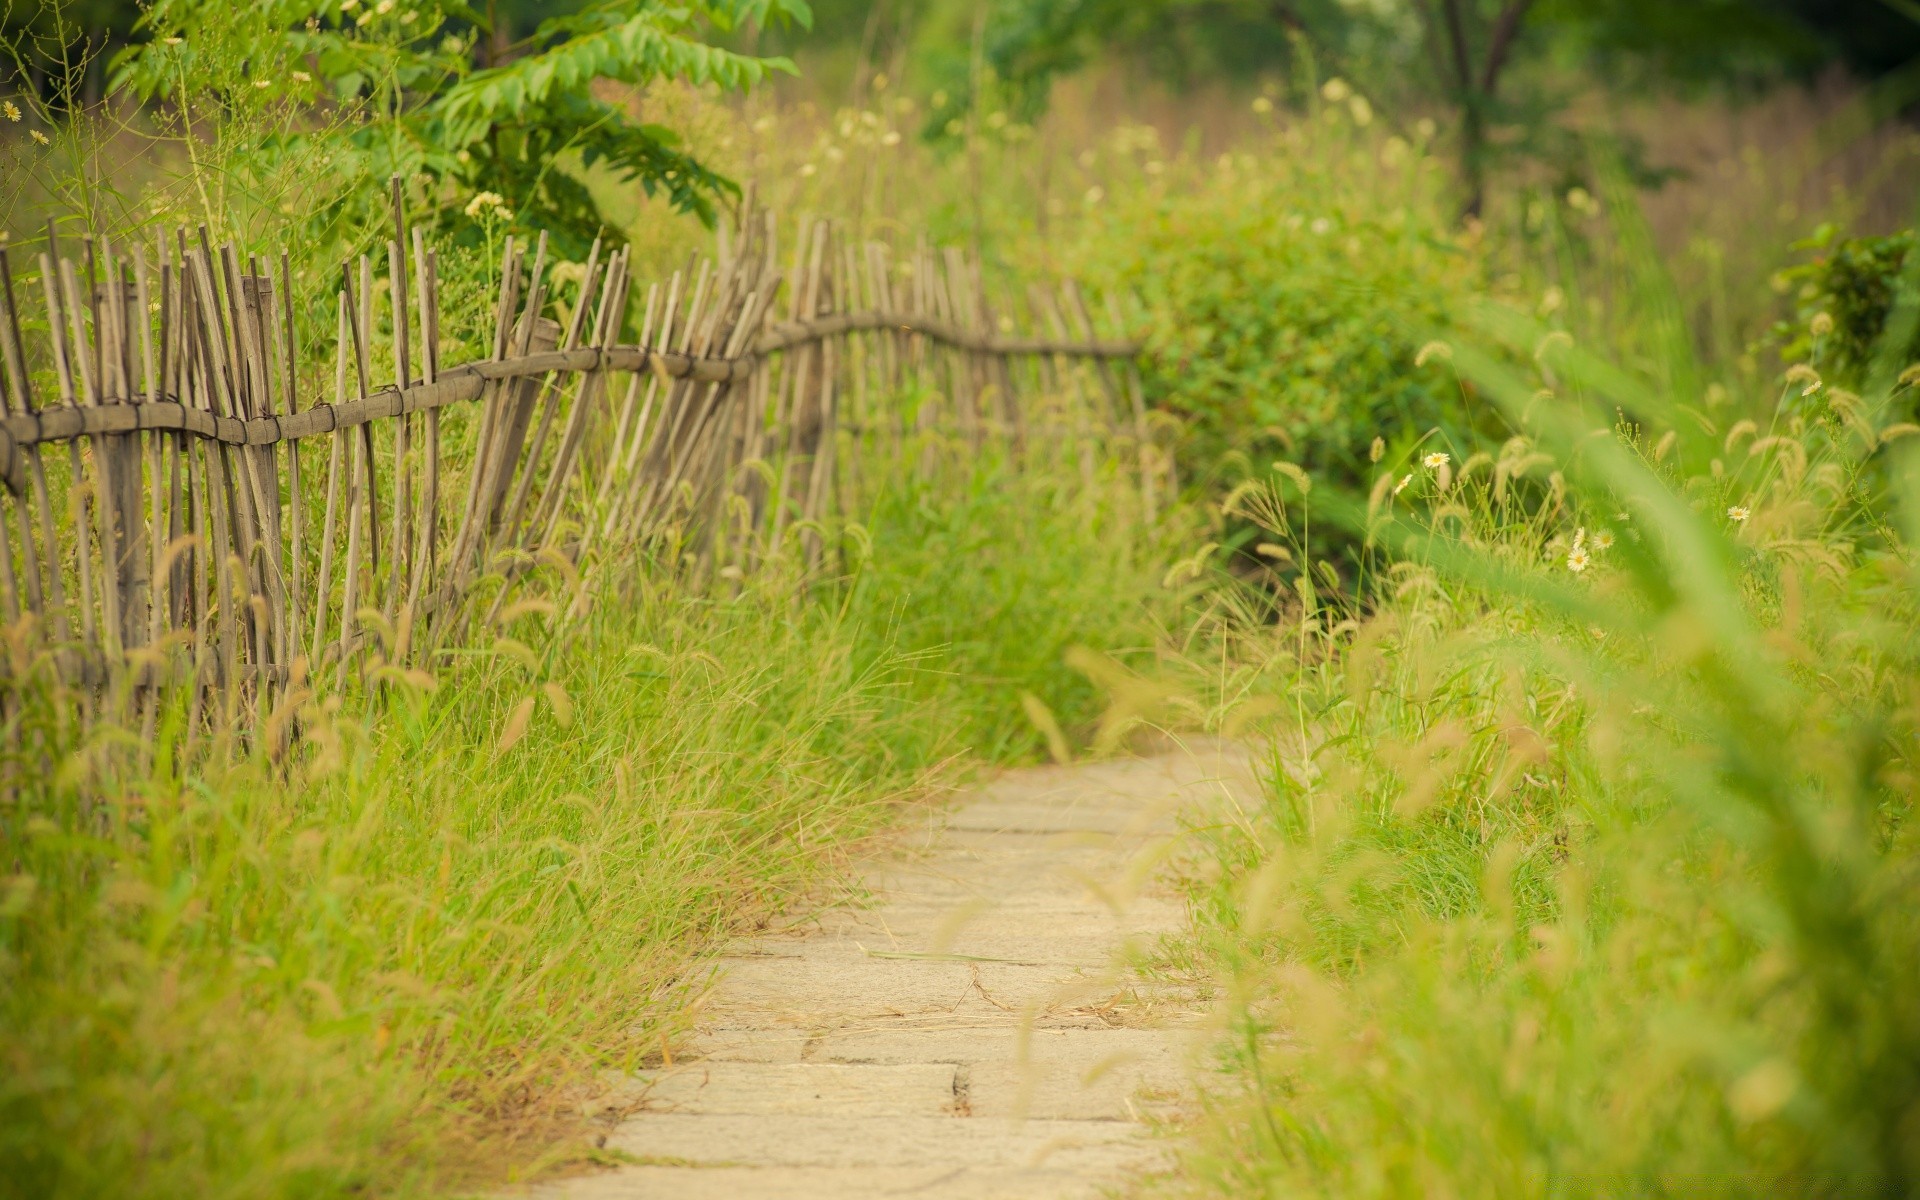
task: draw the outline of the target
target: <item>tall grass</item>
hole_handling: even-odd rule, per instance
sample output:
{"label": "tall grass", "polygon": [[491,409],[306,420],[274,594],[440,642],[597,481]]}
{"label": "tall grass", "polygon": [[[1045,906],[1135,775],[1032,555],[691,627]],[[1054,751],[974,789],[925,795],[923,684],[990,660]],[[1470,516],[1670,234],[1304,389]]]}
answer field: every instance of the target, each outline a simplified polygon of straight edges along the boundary
{"label": "tall grass", "polygon": [[[592,1156],[593,1070],[659,1060],[702,986],[701,953],[834,879],[834,863],[908,803],[960,780],[977,762],[1019,759],[1039,743],[1019,695],[1040,694],[1068,724],[1091,717],[1090,696],[1060,664],[1070,644],[1110,645],[1138,620],[1158,576],[1105,541],[1133,498],[1117,487],[1066,488],[990,457],[937,484],[883,490],[837,573],[806,578],[781,567],[702,591],[658,563],[607,574],[586,618],[554,634],[522,615],[492,652],[442,667],[437,688],[409,684],[305,714],[310,759],[288,770],[263,761],[127,772],[105,744],[60,746],[0,812],[0,861],[8,864],[0,923],[0,1145],[5,1195],[224,1196],[433,1195]],[[15,716],[63,698],[13,691],[7,703]]]}
{"label": "tall grass", "polygon": [[1308,588],[1274,625],[1249,605],[1221,602],[1203,660],[1220,722],[1262,731],[1269,781],[1263,801],[1200,831],[1193,890],[1224,989],[1225,1073],[1179,1190],[1236,1195],[1906,1195],[1920,1178],[1920,926],[1912,816],[1920,738],[1914,556],[1920,464],[1912,455],[1913,374],[1890,362],[1865,399],[1827,386],[1803,363],[1772,393],[1704,405],[1672,386],[1703,373],[1689,361],[1634,372],[1512,316],[1487,315],[1477,337],[1498,354],[1455,347],[1454,362],[1521,432],[1502,449],[1420,467],[1403,491],[1386,474],[1367,503],[1269,487],[1230,499],[1284,544],[1307,514],[1347,522],[1392,556],[1367,607],[1327,612]]}

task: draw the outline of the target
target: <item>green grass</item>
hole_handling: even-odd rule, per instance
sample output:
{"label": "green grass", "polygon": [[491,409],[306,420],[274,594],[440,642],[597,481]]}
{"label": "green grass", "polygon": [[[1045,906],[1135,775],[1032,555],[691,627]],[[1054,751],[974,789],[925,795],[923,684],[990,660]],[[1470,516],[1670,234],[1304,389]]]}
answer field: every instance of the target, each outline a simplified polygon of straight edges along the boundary
{"label": "green grass", "polygon": [[[1904,386],[1867,402],[1793,385],[1714,412],[1680,412],[1666,391],[1561,344],[1528,377],[1461,347],[1460,365],[1528,436],[1493,456],[1421,470],[1406,493],[1312,506],[1397,553],[1353,611],[1283,610],[1277,626],[1227,592],[1191,657],[1220,724],[1255,730],[1268,784],[1261,802],[1196,831],[1197,957],[1219,973],[1225,1034],[1212,1105],[1172,1191],[1239,1196],[1425,1196],[1908,1195],[1920,1180],[1920,926],[1912,811],[1920,750],[1914,638],[1920,603],[1912,546],[1920,466],[1893,421],[1914,399]],[[1304,497],[1267,488],[1237,503],[1277,541],[1297,540]],[[1539,332],[1494,320],[1481,336],[1535,345]],[[1616,404],[1639,424],[1609,425]]]}
{"label": "green grass", "polygon": [[[593,1068],[636,1066],[669,1043],[704,978],[698,957],[722,938],[825,886],[850,846],[981,763],[1020,760],[1041,744],[1019,694],[1038,693],[1069,725],[1092,718],[1091,691],[1061,663],[1069,645],[1106,646],[1140,622],[1159,576],[1111,542],[1131,498],[1116,483],[1090,493],[987,461],[958,478],[881,490],[867,521],[871,552],[850,540],[845,574],[802,580],[777,563],[735,588],[695,591],[654,565],[606,574],[588,617],[560,635],[535,669],[505,650],[441,670],[439,687],[307,713],[307,757],[287,771],[262,763],[127,772],[101,734],[0,809],[0,861],[9,864],[0,921],[0,1193],[24,1196],[300,1196],[441,1194],[582,1155]],[[510,631],[531,647],[549,644],[535,616]],[[499,748],[529,698],[533,715],[509,749]],[[14,693],[14,713],[50,698]]]}

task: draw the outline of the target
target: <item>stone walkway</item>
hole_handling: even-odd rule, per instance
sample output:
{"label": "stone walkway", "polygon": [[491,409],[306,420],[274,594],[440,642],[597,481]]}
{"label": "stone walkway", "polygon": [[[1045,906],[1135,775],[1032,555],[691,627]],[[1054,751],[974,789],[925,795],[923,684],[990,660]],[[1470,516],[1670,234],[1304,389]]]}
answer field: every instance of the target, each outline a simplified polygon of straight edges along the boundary
{"label": "stone walkway", "polygon": [[626,1082],[640,1107],[607,1141],[640,1163],[540,1188],[547,1200],[973,1198],[1052,1200],[1105,1195],[1166,1162],[1166,1144],[1150,1132],[1153,1118],[1177,1114],[1186,1098],[1195,1001],[1176,986],[1147,981],[1126,963],[1186,920],[1181,902],[1153,879],[1170,846],[1177,810],[1244,784],[1242,760],[1209,747],[1151,758],[1009,772],[967,796],[938,823],[906,837],[862,874],[873,905],[820,910],[788,928],[738,944],[727,953],[692,1040],[670,1066]]}

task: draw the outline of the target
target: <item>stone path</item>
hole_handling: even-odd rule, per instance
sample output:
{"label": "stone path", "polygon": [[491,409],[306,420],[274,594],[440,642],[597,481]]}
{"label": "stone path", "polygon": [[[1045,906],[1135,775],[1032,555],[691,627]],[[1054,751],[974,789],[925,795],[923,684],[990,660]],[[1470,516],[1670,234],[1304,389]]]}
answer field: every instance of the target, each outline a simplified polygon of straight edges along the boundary
{"label": "stone path", "polygon": [[908,836],[862,874],[872,907],[825,909],[788,928],[738,944],[727,953],[692,1040],[672,1066],[626,1082],[640,1107],[607,1141],[641,1163],[541,1188],[548,1200],[971,1198],[1098,1197],[1165,1162],[1165,1142],[1151,1135],[1152,1118],[1178,1113],[1185,1099],[1195,1001],[1175,986],[1148,982],[1125,962],[1185,923],[1183,906],[1153,878],[1170,845],[1178,809],[1242,784],[1242,760],[1209,747],[1150,758],[1009,772],[967,796],[937,824]]}

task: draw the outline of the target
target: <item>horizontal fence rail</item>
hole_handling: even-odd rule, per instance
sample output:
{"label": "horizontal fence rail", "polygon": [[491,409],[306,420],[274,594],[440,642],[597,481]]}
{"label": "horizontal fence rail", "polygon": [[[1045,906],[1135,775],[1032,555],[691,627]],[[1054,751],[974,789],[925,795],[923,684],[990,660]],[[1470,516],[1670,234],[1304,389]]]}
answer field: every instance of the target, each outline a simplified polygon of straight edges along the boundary
{"label": "horizontal fence rail", "polygon": [[23,486],[14,452],[21,448],[87,436],[144,431],[185,433],[233,445],[259,446],[329,433],[358,424],[478,399],[489,382],[561,371],[602,371],[649,372],[697,382],[726,383],[747,379],[765,357],[809,343],[863,331],[919,336],[948,347],[1001,357],[1042,356],[1131,359],[1141,351],[1140,343],[1121,340],[1079,342],[969,335],[942,322],[905,314],[859,313],[774,327],[756,339],[751,354],[735,358],[706,358],[630,345],[552,352],[449,368],[435,383],[385,388],[368,398],[339,404],[318,404],[297,415],[234,418],[168,400],[109,404],[92,407],[64,406],[0,418],[0,476],[17,493]]}
{"label": "horizontal fence rail", "polygon": [[[824,521],[847,508],[865,454],[977,453],[991,439],[1020,454],[1039,433],[1090,464],[1096,441],[1129,443],[1147,518],[1172,482],[1170,461],[1153,444],[1129,339],[1102,334],[1079,287],[1029,285],[1022,304],[991,302],[979,263],[959,250],[857,243],[829,220],[804,221],[782,263],[774,217],[747,204],[712,255],[640,291],[626,250],[595,244],[583,266],[551,264],[544,234],[530,246],[509,237],[500,256],[484,355],[444,366],[439,253],[405,219],[397,179],[383,273],[366,254],[341,270],[327,354],[303,351],[288,255],[270,263],[186,231],[153,247],[87,242],[70,258],[51,234],[30,280],[0,251],[0,606],[16,647],[0,671],[10,681],[40,670],[79,690],[89,711],[139,709],[149,735],[161,692],[184,687],[190,727],[256,728],[279,747],[316,688],[399,669],[479,637],[515,611],[513,580],[544,565],[571,579],[589,562],[644,543],[674,547],[673,560],[743,572],[797,536],[811,563],[823,554]],[[1013,336],[1017,307],[1040,334]],[[1108,330],[1122,325],[1112,301],[1102,305]]]}

